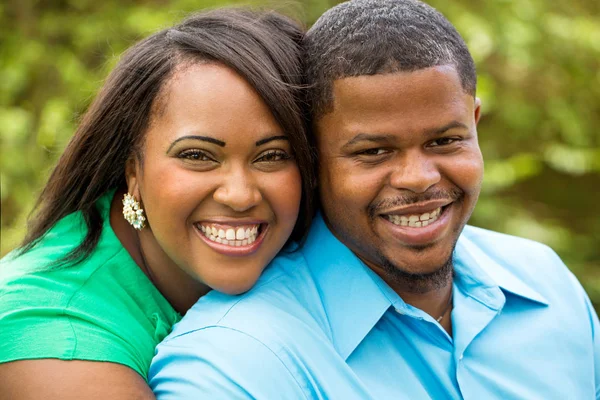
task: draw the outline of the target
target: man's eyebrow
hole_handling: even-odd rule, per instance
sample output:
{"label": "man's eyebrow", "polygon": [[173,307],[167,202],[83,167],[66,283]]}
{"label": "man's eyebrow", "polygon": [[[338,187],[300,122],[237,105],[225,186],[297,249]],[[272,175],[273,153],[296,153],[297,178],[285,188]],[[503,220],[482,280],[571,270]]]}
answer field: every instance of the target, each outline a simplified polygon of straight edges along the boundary
{"label": "man's eyebrow", "polygon": [[388,143],[394,140],[394,135],[389,134],[387,135],[372,134],[364,133],[359,133],[351,139],[345,144],[344,144],[342,148],[348,147],[360,142],[364,141],[376,143]]}
{"label": "man's eyebrow", "polygon": [[[382,134],[377,134],[359,133],[347,142],[343,147],[344,148],[353,145],[362,141],[365,141],[375,143],[388,143],[396,139],[395,135],[391,134],[381,135]],[[470,128],[463,123],[458,121],[453,121],[439,128],[428,129],[430,130],[425,131],[425,135],[430,136],[436,136],[442,134],[451,129],[459,128],[468,130]]]}
{"label": "man's eyebrow", "polygon": [[168,152],[172,149],[174,145],[183,140],[198,140],[208,142],[214,144],[215,144],[221,147],[225,147],[226,143],[217,139],[211,137],[195,135],[187,135],[189,136],[184,136],[177,139],[171,144],[167,151]]}
{"label": "man's eyebrow", "polygon": [[279,140],[285,140],[289,141],[289,139],[287,136],[281,135],[278,135],[274,136],[266,138],[256,141],[255,145],[257,146],[257,147],[272,141]]}
{"label": "man's eyebrow", "polygon": [[444,133],[449,130],[456,128],[460,128],[464,129],[469,130],[469,127],[463,123],[458,121],[452,121],[446,125],[438,128],[436,128],[430,129],[424,132],[428,136],[436,136]]}

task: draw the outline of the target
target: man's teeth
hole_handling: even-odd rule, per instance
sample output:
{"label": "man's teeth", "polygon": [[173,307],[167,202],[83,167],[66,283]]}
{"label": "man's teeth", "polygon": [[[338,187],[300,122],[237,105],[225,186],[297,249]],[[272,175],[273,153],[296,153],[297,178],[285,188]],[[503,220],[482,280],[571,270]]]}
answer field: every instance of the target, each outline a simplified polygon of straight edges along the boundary
{"label": "man's teeth", "polygon": [[200,225],[200,228],[203,234],[210,240],[214,242],[236,247],[239,246],[244,246],[253,243],[256,239],[258,235],[259,225],[251,225],[228,228],[227,229],[213,226],[211,225]]}
{"label": "man's teeth", "polygon": [[397,225],[403,226],[414,227],[424,227],[436,221],[441,213],[441,207],[432,212],[428,213],[409,215],[386,215],[386,218],[393,223]]}

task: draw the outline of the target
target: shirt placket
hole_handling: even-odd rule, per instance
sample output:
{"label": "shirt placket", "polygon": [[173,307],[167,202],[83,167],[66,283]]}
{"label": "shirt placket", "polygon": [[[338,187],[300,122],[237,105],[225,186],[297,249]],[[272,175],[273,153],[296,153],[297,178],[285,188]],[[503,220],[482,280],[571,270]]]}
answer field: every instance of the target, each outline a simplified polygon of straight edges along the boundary
{"label": "shirt placket", "polygon": [[452,320],[454,343],[454,357],[456,380],[461,397],[467,400],[474,400],[482,398],[483,393],[475,393],[472,389],[476,385],[471,385],[472,377],[469,370],[469,347],[494,319],[500,314],[505,302],[505,297],[501,290],[497,287],[478,288],[468,295],[455,285],[454,294],[454,308],[452,314]]}

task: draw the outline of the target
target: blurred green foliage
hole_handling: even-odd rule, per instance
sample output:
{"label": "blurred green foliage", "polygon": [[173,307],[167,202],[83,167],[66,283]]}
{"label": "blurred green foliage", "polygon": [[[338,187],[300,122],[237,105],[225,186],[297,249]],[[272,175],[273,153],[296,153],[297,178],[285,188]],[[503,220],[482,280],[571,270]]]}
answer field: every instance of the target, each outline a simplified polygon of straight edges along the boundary
{"label": "blurred green foliage", "polygon": [[[600,310],[600,214],[596,209],[600,193],[600,3],[596,0],[453,0],[428,0],[455,24],[469,45],[478,67],[479,79],[478,93],[483,103],[483,116],[479,126],[480,141],[486,162],[485,184],[471,224],[540,241],[552,246],[583,283],[596,307]],[[13,249],[23,237],[26,218],[51,168],[73,131],[79,119],[121,53],[138,39],[174,23],[195,10],[242,3],[237,1],[199,0],[101,0],[10,0],[0,4],[0,129],[2,144],[0,151],[1,185],[1,256]],[[309,25],[324,11],[338,2],[323,0],[287,2],[244,1],[248,5],[266,5],[292,15]]]}

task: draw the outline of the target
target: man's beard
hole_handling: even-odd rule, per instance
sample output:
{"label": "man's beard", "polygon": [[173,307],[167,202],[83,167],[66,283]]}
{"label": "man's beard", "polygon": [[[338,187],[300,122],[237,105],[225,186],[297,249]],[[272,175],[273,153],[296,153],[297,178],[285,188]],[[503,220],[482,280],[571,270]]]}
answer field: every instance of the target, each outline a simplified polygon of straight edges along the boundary
{"label": "man's beard", "polygon": [[381,265],[386,274],[388,279],[388,283],[392,283],[395,287],[402,288],[410,293],[421,294],[425,293],[445,287],[453,278],[453,252],[452,252],[445,262],[433,271],[428,273],[413,273],[407,272],[397,267],[388,259],[382,255],[380,255],[382,261]]}
{"label": "man's beard", "polygon": [[[440,265],[431,272],[425,273],[413,273],[405,271],[398,267],[383,254],[379,252],[380,265],[385,272],[389,283],[410,293],[421,294],[445,287],[453,279],[453,260],[454,250],[460,233],[464,227],[464,223],[457,232],[451,251],[446,261]],[[464,192],[456,187],[449,190],[441,190],[433,191],[423,195],[417,194],[406,194],[393,199],[387,199],[370,205],[367,211],[372,220],[378,217],[379,210],[383,210],[401,205],[408,205],[435,199],[451,199],[456,205],[464,202]],[[414,251],[425,251],[433,245],[431,244],[427,244],[420,246],[411,246]]]}

